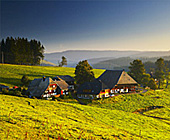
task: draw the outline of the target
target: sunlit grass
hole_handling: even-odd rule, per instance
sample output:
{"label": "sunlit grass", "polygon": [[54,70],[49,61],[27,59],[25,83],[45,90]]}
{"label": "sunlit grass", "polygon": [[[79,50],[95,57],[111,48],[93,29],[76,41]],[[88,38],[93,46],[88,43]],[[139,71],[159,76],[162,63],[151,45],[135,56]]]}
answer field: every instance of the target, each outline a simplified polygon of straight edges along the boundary
{"label": "sunlit grass", "polygon": [[[129,95],[122,95],[100,100],[96,100],[92,101],[92,104],[84,105],[80,105],[75,99],[64,99],[61,101],[51,101],[12,96],[0,94],[0,139],[25,140],[36,139],[40,140],[57,139],[66,139],[70,140],[79,139],[95,140],[99,139],[118,140],[131,140],[151,139],[164,140],[170,138],[170,88],[165,90],[149,91],[145,93]],[[69,75],[74,76],[74,68],[45,67],[33,66],[3,65],[0,65],[0,82],[10,86],[17,85],[21,85],[20,80],[25,73],[31,80],[42,77],[43,75],[51,77],[58,75]],[[141,114],[135,111],[145,109],[150,106],[161,106],[164,108],[149,110],[146,111]],[[97,77],[105,70],[94,70],[95,76]]]}
{"label": "sunlit grass", "polygon": [[[6,95],[0,95],[0,102],[2,103],[0,106],[0,126],[1,124],[0,133],[0,137],[3,139],[23,139],[26,137],[29,139],[57,139],[59,136],[65,139],[115,139],[159,139],[163,138],[165,139],[169,137],[170,125],[158,119],[153,118],[119,110],[104,109],[97,107],[85,106],[77,104],[67,103],[55,101],[50,101],[17,97]],[[30,102],[30,105],[27,103]]]}
{"label": "sunlit grass", "polygon": [[[69,75],[73,77],[75,76],[74,71],[75,73],[75,68],[63,67],[56,67],[38,66],[34,66],[16,65],[4,64],[0,64],[0,84],[4,84],[8,86],[15,86],[13,85],[20,86],[21,84],[21,79],[23,75],[27,75],[30,80],[32,80],[36,78],[41,78],[42,76],[51,77],[55,77],[57,75]],[[97,77],[105,70],[102,70],[94,69],[95,77]]]}

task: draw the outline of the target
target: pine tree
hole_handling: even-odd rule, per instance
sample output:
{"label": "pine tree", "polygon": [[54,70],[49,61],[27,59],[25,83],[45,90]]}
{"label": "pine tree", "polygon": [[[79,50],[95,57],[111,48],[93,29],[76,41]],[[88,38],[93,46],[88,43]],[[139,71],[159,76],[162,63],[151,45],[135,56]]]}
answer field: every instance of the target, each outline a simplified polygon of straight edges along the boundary
{"label": "pine tree", "polygon": [[165,71],[164,73],[165,67],[164,59],[160,58],[156,60],[158,61],[155,62],[156,67],[155,70],[155,74],[154,74],[156,79],[158,80],[158,87],[159,89],[161,85],[163,85],[165,77]]}
{"label": "pine tree", "polygon": [[153,78],[152,79],[149,73],[148,75],[145,71],[144,65],[141,60],[137,60],[139,59],[135,60],[134,59],[133,63],[130,63],[131,66],[128,68],[130,69],[129,74],[130,75],[140,84],[142,84],[144,86],[148,86],[152,89],[156,89],[157,87],[156,83]]}
{"label": "pine tree", "polygon": [[141,60],[137,59],[138,60],[134,60],[133,63],[130,63],[131,66],[129,66],[130,72],[129,70],[129,75],[130,75],[140,84],[142,84],[143,75],[145,74],[145,70],[144,65]]}

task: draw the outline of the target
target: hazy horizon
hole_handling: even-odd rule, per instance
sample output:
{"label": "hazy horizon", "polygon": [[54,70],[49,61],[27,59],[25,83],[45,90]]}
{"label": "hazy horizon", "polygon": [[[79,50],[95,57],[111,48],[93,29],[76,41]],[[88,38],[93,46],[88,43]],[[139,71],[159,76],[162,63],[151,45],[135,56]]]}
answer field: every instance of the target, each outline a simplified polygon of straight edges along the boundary
{"label": "hazy horizon", "polygon": [[151,1],[134,1],[136,0],[128,1],[121,0],[119,1],[58,1],[57,0],[51,1],[29,1],[31,0],[23,1],[6,1],[2,0],[0,3],[1,7],[1,17],[0,39],[12,36],[13,37],[21,37],[39,40],[45,47],[45,53],[61,52],[68,50],[115,50],[154,51],[169,51],[170,45],[170,1],[163,0]]}
{"label": "hazy horizon", "polygon": [[115,51],[130,51],[128,52],[132,51],[136,52],[134,51],[139,52],[169,52],[170,50],[170,49],[168,50],[163,50],[165,51],[161,50],[162,51],[156,50],[157,51],[153,50],[150,51],[146,50],[147,51],[139,50],[115,50],[117,49],[113,50],[93,50],[94,49],[90,50],[91,49],[85,50],[81,49],[77,50],[76,49],[74,50],[67,50],[59,51],[49,52],[45,52],[46,54],[57,53],[67,52],[76,51],[94,51],[98,52],[99,51],[99,52],[106,51],[104,52]]}

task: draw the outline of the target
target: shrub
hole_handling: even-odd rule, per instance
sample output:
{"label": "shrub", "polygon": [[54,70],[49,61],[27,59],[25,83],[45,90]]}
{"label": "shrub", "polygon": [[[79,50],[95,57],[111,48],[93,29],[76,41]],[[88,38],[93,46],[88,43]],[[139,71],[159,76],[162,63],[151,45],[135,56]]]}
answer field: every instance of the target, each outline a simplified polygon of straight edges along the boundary
{"label": "shrub", "polygon": [[22,95],[21,91],[14,90],[13,93],[14,96],[22,96]]}
{"label": "shrub", "polygon": [[32,99],[38,99],[34,96],[32,96]]}
{"label": "shrub", "polygon": [[23,85],[24,86],[28,86],[29,82],[29,80],[27,76],[25,75],[24,75],[21,80],[21,81]]}
{"label": "shrub", "polygon": [[52,100],[55,101],[56,99],[56,97],[54,96],[52,96]]}
{"label": "shrub", "polygon": [[2,92],[2,94],[9,94],[9,90],[7,89],[3,89]]}

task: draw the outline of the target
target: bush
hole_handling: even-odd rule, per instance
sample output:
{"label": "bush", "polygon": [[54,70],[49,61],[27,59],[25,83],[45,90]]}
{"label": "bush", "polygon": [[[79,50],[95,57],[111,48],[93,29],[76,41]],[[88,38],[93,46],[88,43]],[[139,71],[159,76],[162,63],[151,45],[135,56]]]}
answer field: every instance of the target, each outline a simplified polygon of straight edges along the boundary
{"label": "bush", "polygon": [[13,90],[13,95],[16,96],[22,96],[22,95],[21,91],[19,91],[15,90],[14,92]]}
{"label": "bush", "polygon": [[10,90],[10,91],[6,89],[2,91],[3,94],[8,95],[18,96],[22,96],[22,95],[21,91],[15,90]]}
{"label": "bush", "polygon": [[55,101],[56,99],[56,97],[54,96],[52,96],[52,100]]}
{"label": "bush", "polygon": [[3,89],[2,92],[2,94],[9,94],[9,90],[7,89]]}
{"label": "bush", "polygon": [[23,85],[24,86],[28,86],[29,82],[29,80],[27,76],[25,75],[24,75],[21,80],[21,81]]}
{"label": "bush", "polygon": [[38,99],[34,96],[32,96],[32,99]]}
{"label": "bush", "polygon": [[72,96],[72,95],[70,91],[68,96],[70,99],[74,99]]}

